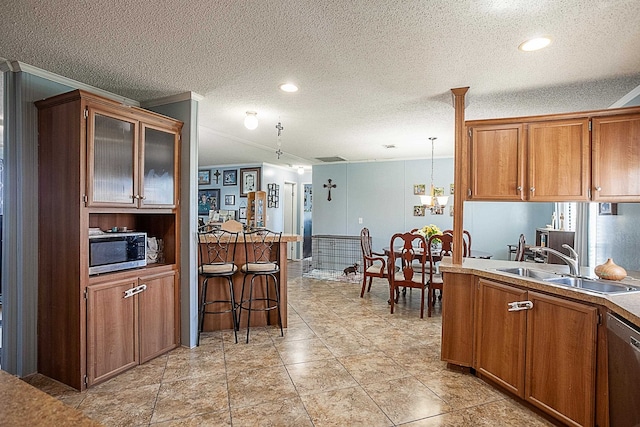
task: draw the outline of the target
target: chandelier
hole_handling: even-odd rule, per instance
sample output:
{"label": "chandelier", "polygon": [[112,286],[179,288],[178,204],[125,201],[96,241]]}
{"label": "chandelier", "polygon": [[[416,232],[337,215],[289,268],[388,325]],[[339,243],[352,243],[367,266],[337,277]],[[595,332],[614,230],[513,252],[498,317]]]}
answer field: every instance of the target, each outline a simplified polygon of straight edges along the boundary
{"label": "chandelier", "polygon": [[448,201],[448,196],[444,196],[444,191],[439,189],[436,192],[436,187],[434,187],[434,141],[437,137],[430,137],[428,138],[431,142],[431,177],[430,192],[428,196],[421,196],[421,202],[426,208],[430,210],[431,214],[442,215],[444,212],[444,208]]}

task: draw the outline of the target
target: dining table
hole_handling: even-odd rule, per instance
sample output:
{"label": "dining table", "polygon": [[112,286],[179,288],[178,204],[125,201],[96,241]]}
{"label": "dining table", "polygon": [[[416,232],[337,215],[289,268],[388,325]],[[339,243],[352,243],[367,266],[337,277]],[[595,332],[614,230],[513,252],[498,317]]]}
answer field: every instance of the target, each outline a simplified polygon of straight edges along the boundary
{"label": "dining table", "polygon": [[[472,250],[468,257],[470,258],[487,259],[491,259],[493,256],[493,254],[489,252],[477,250]],[[414,250],[414,258],[418,259],[422,256],[423,248],[417,246]],[[390,256],[391,254],[390,247],[383,247],[383,251],[386,256]],[[439,262],[442,258],[439,253],[433,255],[434,262]],[[395,252],[396,256],[400,256],[402,247],[395,247]]]}

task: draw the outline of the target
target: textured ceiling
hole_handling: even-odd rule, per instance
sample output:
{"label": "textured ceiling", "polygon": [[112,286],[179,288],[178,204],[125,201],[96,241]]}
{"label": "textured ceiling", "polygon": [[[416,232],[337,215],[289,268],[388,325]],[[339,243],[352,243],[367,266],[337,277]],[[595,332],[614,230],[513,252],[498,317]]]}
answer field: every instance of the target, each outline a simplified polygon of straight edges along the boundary
{"label": "textured ceiling", "polygon": [[[430,156],[429,136],[437,136],[436,157],[453,156],[453,111],[449,88],[469,86],[466,115],[472,119],[606,108],[640,85],[640,0],[439,0],[435,1],[363,0],[216,1],[206,0],[158,1],[139,0],[97,1],[7,0],[0,6],[0,57],[29,64],[141,102],[192,91],[204,97],[199,110],[200,165],[263,162],[290,164],[314,164],[317,157],[339,156],[350,161],[361,161]],[[551,35],[554,43],[543,51],[524,53],[516,48],[523,40],[542,34]],[[259,127],[251,132],[242,123],[247,110],[258,111]],[[297,94],[279,92],[278,84],[292,80],[301,88]],[[279,119],[284,127],[281,139],[283,157],[276,159],[277,132],[275,126]]]}

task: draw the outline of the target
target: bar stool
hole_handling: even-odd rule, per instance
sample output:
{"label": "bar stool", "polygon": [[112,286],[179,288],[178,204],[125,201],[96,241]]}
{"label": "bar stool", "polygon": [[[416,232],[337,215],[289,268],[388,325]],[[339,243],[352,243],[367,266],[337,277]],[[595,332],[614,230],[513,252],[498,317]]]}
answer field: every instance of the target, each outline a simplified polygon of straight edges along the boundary
{"label": "bar stool", "polygon": [[[203,277],[200,302],[197,347],[200,342],[200,335],[203,329],[205,315],[231,313],[234,330],[235,340],[237,344],[237,332],[238,328],[237,315],[232,276],[237,272],[238,268],[234,262],[236,246],[239,233],[205,225],[198,230],[198,234],[200,261],[198,269],[199,275]],[[207,300],[208,283],[211,278],[220,278],[227,281],[229,289],[229,299]],[[229,304],[229,309],[207,311],[206,306],[214,304]]]}
{"label": "bar stool", "polygon": [[[259,229],[244,233],[245,264],[241,266],[241,271],[244,275],[241,298],[238,308],[238,326],[244,309],[248,312],[246,344],[249,342],[251,311],[265,311],[267,318],[267,324],[270,324],[270,317],[268,311],[277,310],[278,322],[282,337],[283,333],[280,305],[279,275],[280,269],[280,250],[281,232],[275,232],[265,229]],[[264,286],[263,292],[256,292],[255,283],[255,278],[259,278],[257,283]],[[269,281],[270,278],[275,289],[275,297],[270,296]],[[249,293],[245,300],[245,286],[249,277]],[[253,302],[263,302],[256,307]]]}

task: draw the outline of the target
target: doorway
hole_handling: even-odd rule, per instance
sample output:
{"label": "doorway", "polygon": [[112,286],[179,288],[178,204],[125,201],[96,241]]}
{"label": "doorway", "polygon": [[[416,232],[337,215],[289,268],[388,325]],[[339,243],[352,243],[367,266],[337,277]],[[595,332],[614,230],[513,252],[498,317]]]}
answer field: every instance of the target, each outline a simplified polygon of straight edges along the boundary
{"label": "doorway", "polygon": [[[284,184],[284,202],[283,206],[284,214],[284,228],[283,232],[286,234],[299,234],[297,229],[298,219],[298,213],[296,191],[296,183],[286,182]],[[287,245],[287,260],[298,259],[298,242],[289,242]]]}

